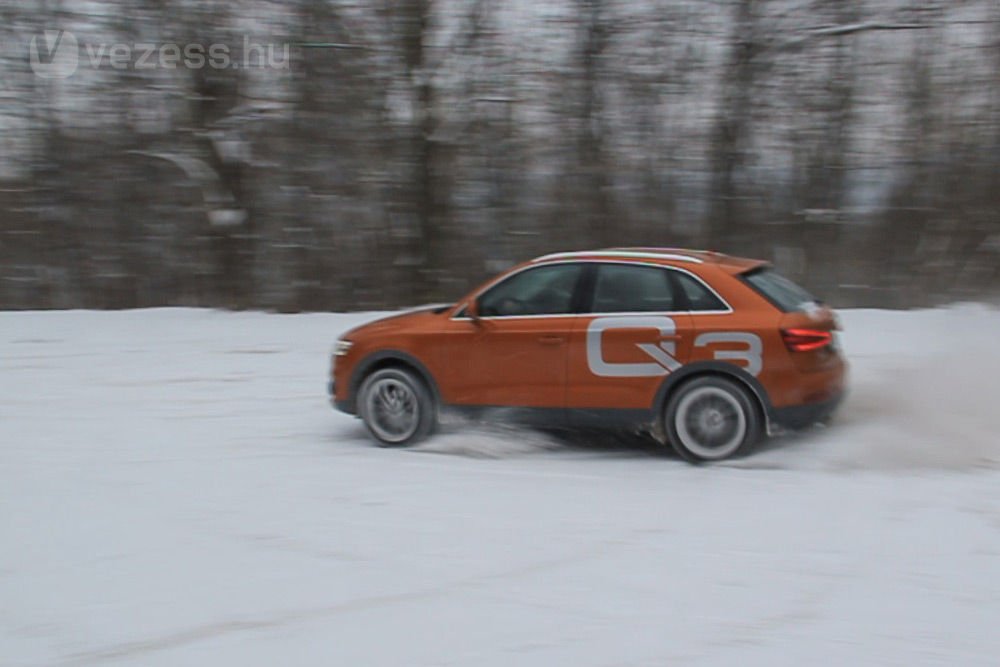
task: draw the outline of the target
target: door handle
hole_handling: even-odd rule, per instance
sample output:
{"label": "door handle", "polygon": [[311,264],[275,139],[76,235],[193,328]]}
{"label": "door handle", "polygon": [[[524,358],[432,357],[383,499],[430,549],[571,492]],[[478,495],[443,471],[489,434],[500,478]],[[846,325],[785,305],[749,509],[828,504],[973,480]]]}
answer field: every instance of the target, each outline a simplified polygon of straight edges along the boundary
{"label": "door handle", "polygon": [[538,340],[541,344],[546,345],[557,345],[561,344],[565,342],[565,337],[553,335],[548,335],[544,336],[540,336]]}

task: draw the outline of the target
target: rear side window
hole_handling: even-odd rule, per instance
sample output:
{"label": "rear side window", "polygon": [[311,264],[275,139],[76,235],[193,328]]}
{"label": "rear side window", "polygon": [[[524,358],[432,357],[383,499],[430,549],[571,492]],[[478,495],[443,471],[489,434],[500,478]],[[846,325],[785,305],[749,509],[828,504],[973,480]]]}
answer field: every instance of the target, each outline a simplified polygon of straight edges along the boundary
{"label": "rear side window", "polygon": [[676,278],[687,300],[690,311],[725,311],[729,310],[725,303],[702,283],[685,273],[676,272]]}
{"label": "rear side window", "polygon": [[754,289],[782,311],[791,312],[803,310],[816,303],[816,299],[803,288],[769,268],[760,268],[747,273],[741,277]]}
{"label": "rear side window", "polygon": [[601,264],[598,269],[592,308],[593,313],[654,312],[667,312],[677,310],[675,297],[669,277],[668,271],[660,268],[611,264]]}

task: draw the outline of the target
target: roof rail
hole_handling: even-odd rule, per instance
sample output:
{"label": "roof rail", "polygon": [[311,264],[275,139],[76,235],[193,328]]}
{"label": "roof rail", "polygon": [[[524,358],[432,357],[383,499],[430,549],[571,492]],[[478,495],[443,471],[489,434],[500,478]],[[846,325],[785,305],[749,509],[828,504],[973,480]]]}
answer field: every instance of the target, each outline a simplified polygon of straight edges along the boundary
{"label": "roof rail", "polygon": [[595,251],[583,251],[556,253],[537,258],[531,261],[536,262],[565,259],[572,259],[586,257],[619,257],[641,259],[664,259],[699,264],[705,263],[701,259],[692,256],[668,253],[623,250],[619,251],[611,250],[599,250]]}

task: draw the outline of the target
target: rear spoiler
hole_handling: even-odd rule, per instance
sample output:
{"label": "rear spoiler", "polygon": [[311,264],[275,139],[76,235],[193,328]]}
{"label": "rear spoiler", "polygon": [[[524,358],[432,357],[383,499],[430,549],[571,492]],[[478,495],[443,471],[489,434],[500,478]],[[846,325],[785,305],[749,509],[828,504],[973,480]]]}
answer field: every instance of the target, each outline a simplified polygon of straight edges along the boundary
{"label": "rear spoiler", "polygon": [[765,268],[774,268],[769,261],[727,257],[726,259],[719,262],[718,265],[724,270],[731,275],[742,275]]}

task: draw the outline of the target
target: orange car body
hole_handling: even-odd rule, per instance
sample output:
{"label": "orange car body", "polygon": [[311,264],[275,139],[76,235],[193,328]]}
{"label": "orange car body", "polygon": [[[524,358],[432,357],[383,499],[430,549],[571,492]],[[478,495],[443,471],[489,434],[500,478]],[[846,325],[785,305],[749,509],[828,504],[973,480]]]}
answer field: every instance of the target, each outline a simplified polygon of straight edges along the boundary
{"label": "orange car body", "polygon": [[[632,248],[552,255],[524,263],[479,287],[453,306],[408,312],[362,326],[343,336],[350,350],[335,360],[330,390],[337,408],[355,414],[358,388],[367,374],[387,364],[403,364],[418,373],[431,389],[439,406],[474,409],[505,408],[552,425],[591,426],[629,424],[654,430],[671,389],[681,381],[699,374],[721,374],[743,383],[756,395],[770,431],[776,425],[798,428],[827,417],[844,393],[847,366],[836,344],[837,319],[830,309],[815,302],[784,310],[748,282],[745,276],[767,269],[767,263],[708,252],[647,248]],[[480,310],[480,299],[518,274],[555,265],[580,267],[569,312],[495,315]],[[635,289],[600,299],[595,293],[596,275],[623,273],[606,267],[639,266],[663,270],[678,294],[688,289],[696,300],[677,298],[661,312],[655,303],[628,303]]]}

